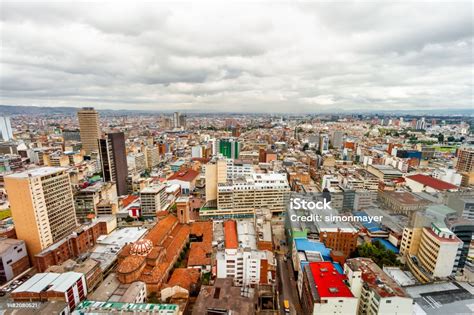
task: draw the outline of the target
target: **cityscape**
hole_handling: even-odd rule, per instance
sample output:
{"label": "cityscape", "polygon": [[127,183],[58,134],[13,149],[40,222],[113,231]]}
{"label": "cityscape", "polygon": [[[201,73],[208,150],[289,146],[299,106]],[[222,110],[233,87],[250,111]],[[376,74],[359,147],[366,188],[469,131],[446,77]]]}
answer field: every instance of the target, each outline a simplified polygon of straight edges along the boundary
{"label": "cityscape", "polygon": [[[446,313],[469,314],[474,300],[474,152],[473,115],[428,116],[360,114],[302,115],[230,114],[196,115],[179,112],[165,113],[101,112],[89,106],[57,114],[49,107],[43,115],[14,114],[0,118],[1,230],[1,307],[5,314],[39,313],[48,314],[331,314],[437,314]],[[327,216],[332,219],[315,220],[314,216]]]}
{"label": "cityscape", "polygon": [[0,1],[0,315],[390,315],[474,314],[474,25],[472,1],[401,1],[380,3],[373,1],[160,1]]}

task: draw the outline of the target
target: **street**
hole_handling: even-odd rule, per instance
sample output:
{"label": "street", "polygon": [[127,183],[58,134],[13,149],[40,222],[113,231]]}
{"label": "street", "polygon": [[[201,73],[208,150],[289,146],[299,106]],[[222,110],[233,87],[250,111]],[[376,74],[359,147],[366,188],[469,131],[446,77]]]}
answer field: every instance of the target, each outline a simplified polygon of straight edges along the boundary
{"label": "street", "polygon": [[290,313],[293,315],[302,314],[297,291],[296,281],[293,276],[293,272],[290,261],[284,261],[283,255],[278,254],[277,257],[278,272],[279,284],[279,293],[280,313],[284,315],[284,306],[283,301],[288,299],[290,306]]}

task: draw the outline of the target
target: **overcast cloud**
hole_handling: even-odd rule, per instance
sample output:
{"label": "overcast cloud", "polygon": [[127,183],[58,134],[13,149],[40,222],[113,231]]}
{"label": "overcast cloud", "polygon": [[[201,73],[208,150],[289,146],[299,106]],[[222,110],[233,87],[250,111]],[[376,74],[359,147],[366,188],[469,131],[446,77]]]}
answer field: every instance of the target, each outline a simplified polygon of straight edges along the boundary
{"label": "overcast cloud", "polygon": [[348,2],[308,4],[239,4],[235,3],[167,4],[128,6],[109,3],[104,5],[47,3],[2,3],[0,13],[1,56],[0,83],[0,104],[11,105],[78,106],[92,105],[99,109],[133,109],[268,112],[306,112],[324,110],[456,108],[473,108],[473,2],[467,1],[454,3],[438,2],[400,3],[381,6],[373,2],[354,3]]}

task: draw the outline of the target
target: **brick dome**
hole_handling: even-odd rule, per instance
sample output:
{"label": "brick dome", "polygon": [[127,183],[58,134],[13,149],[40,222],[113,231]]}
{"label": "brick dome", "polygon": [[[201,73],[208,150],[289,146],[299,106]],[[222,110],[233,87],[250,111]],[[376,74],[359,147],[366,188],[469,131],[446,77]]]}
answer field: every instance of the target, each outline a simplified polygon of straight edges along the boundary
{"label": "brick dome", "polygon": [[146,239],[142,239],[137,241],[131,246],[130,253],[133,255],[147,256],[153,247],[153,244],[151,240]]}

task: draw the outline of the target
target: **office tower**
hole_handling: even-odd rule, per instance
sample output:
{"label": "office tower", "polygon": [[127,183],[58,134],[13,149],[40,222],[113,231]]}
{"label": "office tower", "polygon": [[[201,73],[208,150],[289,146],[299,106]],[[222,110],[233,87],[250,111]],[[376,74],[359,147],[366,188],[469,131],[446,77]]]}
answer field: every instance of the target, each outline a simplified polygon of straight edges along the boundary
{"label": "office tower", "polygon": [[180,113],[178,112],[174,112],[173,114],[172,123],[172,127],[175,128],[179,128],[180,126]]}
{"label": "office tower", "polygon": [[0,116],[0,131],[1,139],[4,141],[9,141],[13,139],[13,134],[11,126],[10,118],[8,117]]}
{"label": "office tower", "polygon": [[97,111],[90,107],[85,107],[78,111],[78,117],[80,129],[80,136],[82,144],[82,147],[88,155],[92,152],[98,150],[98,142],[97,142],[101,135],[100,130],[99,119],[99,115]]}
{"label": "office tower", "polygon": [[231,159],[236,159],[239,157],[240,149],[240,143],[234,138],[222,138],[224,139],[220,139],[218,144],[219,150],[218,150],[220,154],[221,154],[225,157]]}
{"label": "office tower", "polygon": [[332,135],[331,143],[334,148],[338,148],[338,149],[342,147],[344,142],[344,132],[342,131],[335,131]]}
{"label": "office tower", "polygon": [[183,127],[181,128],[186,129],[186,115],[180,115],[179,120],[179,127]]}
{"label": "office tower", "polygon": [[55,242],[60,240],[75,230],[76,226],[76,219],[73,196],[69,175],[66,168],[47,167],[43,167],[29,170],[21,173],[16,173],[5,177],[5,183],[11,207],[12,214],[18,239],[21,239],[25,241],[31,258]]}
{"label": "office tower", "polygon": [[128,193],[127,186],[127,175],[128,177],[127,160],[125,146],[125,139],[123,131],[116,133],[110,133],[103,139],[99,139],[99,150],[104,181],[112,181],[116,183],[117,193],[118,196],[125,195]]}
{"label": "office tower", "polygon": [[327,153],[329,150],[329,136],[326,134],[320,134],[319,139],[319,151],[322,153]]}
{"label": "office tower", "polygon": [[422,130],[426,129],[426,124],[424,116],[423,118],[420,119],[422,120],[417,120],[416,123],[416,130]]}
{"label": "office tower", "polygon": [[153,146],[148,146],[145,148],[146,160],[146,164],[148,169],[150,170],[158,166],[160,162],[160,154],[158,146],[157,146],[151,145]]}

